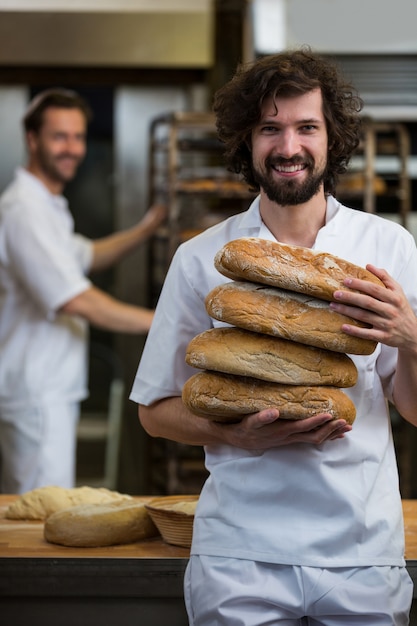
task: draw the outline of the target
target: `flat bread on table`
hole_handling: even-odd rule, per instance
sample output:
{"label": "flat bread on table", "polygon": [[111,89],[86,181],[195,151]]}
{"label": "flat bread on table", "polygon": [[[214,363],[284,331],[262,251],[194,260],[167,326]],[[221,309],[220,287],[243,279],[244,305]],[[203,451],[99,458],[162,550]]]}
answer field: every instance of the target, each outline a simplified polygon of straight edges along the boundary
{"label": "flat bread on table", "polygon": [[53,513],[46,519],[44,527],[44,536],[47,542],[70,547],[102,547],[120,544],[132,543],[153,537],[159,534],[145,507],[145,503],[136,499],[132,501],[117,501],[100,504],[83,504]]}

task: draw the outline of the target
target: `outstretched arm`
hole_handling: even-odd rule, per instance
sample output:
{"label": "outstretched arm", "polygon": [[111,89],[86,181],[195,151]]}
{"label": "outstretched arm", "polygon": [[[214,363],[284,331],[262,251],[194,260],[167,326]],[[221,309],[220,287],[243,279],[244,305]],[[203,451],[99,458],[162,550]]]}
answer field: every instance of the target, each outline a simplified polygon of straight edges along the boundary
{"label": "outstretched arm", "polygon": [[142,219],[137,224],[130,228],[117,232],[93,242],[93,259],[90,271],[100,271],[108,268],[121,260],[136,249],[144,242],[149,239],[166,217],[167,213],[166,207],[162,205],[155,205],[149,209]]}
{"label": "outstretched arm", "polygon": [[60,312],[68,314],[81,316],[94,326],[110,331],[134,334],[146,334],[149,330],[153,319],[154,311],[122,302],[112,297],[106,293],[95,287],[91,287],[73,298],[60,308]]}

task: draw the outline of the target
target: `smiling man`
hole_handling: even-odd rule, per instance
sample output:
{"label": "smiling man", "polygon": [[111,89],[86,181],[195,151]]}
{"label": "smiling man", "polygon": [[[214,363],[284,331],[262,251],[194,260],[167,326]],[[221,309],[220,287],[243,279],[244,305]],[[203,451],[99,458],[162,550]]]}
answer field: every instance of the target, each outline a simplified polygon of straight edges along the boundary
{"label": "smiling man", "polygon": [[89,116],[87,107],[80,108],[66,109],[53,106],[45,109],[41,126],[27,114],[26,119],[26,125],[29,159],[27,170],[40,179],[54,194],[62,194],[65,184],[73,179],[86,153],[86,144],[87,122]]}
{"label": "smiling man", "polygon": [[19,493],[47,485],[73,487],[75,478],[75,443],[80,401],[87,396],[87,345],[89,324],[111,331],[144,334],[148,332],[154,311],[119,301],[94,286],[87,275],[92,271],[106,269],[136,249],[151,235],[165,216],[165,208],[152,207],[139,223],[126,230],[95,241],[74,233],[73,220],[63,193],[66,184],[73,179],[85,155],[87,126],[90,116],[89,107],[79,95],[69,90],[53,89],[40,93],[29,105],[24,120],[28,159],[26,168],[18,168],[15,177],[0,199],[0,493]]}
{"label": "smiling man", "polygon": [[[343,206],[334,196],[338,175],[344,172],[360,138],[360,98],[332,64],[306,49],[265,57],[247,67],[240,68],[233,79],[216,93],[214,104],[218,130],[230,169],[240,174],[259,195],[246,212],[236,215],[180,246],[172,261],[141,360],[131,396],[139,404],[139,420],[150,435],[204,447],[209,477],[202,490],[195,517],[191,555],[185,578],[185,595],[190,624],[194,626],[256,626],[282,624],[286,626],[407,625],[413,586],[405,568],[401,498],[387,402],[392,401],[405,419],[417,426],[417,251],[413,236],[396,223]],[[377,349],[369,356],[351,355],[359,373],[356,386],[345,390],[357,407],[354,426],[323,413],[296,421],[282,420],[276,407],[242,417],[238,423],[222,424],[192,414],[181,401],[182,387],[195,371],[185,363],[186,348],[193,337],[221,323],[207,315],[204,299],[211,290],[228,279],[215,271],[214,256],[228,241],[243,237],[254,237],[326,251],[368,269],[382,281],[383,286],[346,276],[344,284],[354,290],[336,290],[330,308],[360,321],[367,327],[343,324],[342,332],[377,342]]]}
{"label": "smiling man", "polygon": [[[255,180],[270,202],[286,206],[303,204],[318,194],[323,185],[327,163],[327,130],[322,108],[322,97],[319,89],[315,89],[310,92],[290,99],[286,98],[268,99],[262,107],[261,119],[252,131],[253,169]],[[312,113],[308,120],[303,117],[306,110]],[[322,205],[324,199],[321,195]]]}

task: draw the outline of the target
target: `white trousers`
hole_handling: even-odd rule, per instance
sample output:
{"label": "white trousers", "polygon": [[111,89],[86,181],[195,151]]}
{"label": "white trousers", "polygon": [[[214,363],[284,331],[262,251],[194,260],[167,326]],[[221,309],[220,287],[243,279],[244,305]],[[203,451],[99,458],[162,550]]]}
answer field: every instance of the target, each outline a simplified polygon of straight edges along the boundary
{"label": "white trousers", "polygon": [[413,586],[406,568],[385,566],[371,567],[323,569],[319,568],[281,565],[218,557],[192,556],[187,567],[184,584],[185,598],[190,626],[305,626],[368,626],[406,626],[409,622],[408,615],[411,607]]}
{"label": "white trousers", "polygon": [[51,485],[69,488],[75,485],[76,430],[79,414],[79,403],[29,406],[23,410],[16,411],[0,409],[0,492],[7,494],[20,494],[39,487]]}

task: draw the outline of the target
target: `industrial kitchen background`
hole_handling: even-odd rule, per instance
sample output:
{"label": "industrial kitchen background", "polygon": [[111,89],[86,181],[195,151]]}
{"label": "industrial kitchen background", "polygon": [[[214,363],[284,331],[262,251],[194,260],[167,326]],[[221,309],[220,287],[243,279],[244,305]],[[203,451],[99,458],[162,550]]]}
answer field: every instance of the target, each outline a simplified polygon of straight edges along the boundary
{"label": "industrial kitchen background", "polygon": [[[215,137],[210,108],[212,93],[231,76],[237,64],[280,49],[306,44],[338,61],[357,86],[365,102],[364,115],[369,118],[363,144],[340,186],[339,196],[358,209],[375,211],[401,222],[417,237],[417,6],[414,0],[382,3],[378,0],[229,0],[91,0],[67,2],[56,0],[0,0],[0,190],[8,183],[15,168],[24,161],[21,118],[29,98],[44,87],[61,85],[75,88],[87,98],[95,114],[89,131],[88,156],[75,181],[66,188],[78,230],[94,238],[136,222],[154,200],[167,202],[170,210],[168,222],[148,246],[100,279],[99,285],[122,299],[143,305],[154,305],[172,252],[180,241],[217,220],[246,207],[251,196],[222,166],[220,147]],[[136,406],[127,399],[143,346],[143,339],[91,332],[90,400],[85,403],[79,450],[79,480],[134,493],[168,493],[198,490],[205,475],[199,451],[172,443],[150,442],[137,421]],[[393,414],[393,425],[398,449],[403,497],[417,498],[416,434]],[[103,465],[97,476],[97,460]],[[98,430],[94,418],[101,419]]]}

